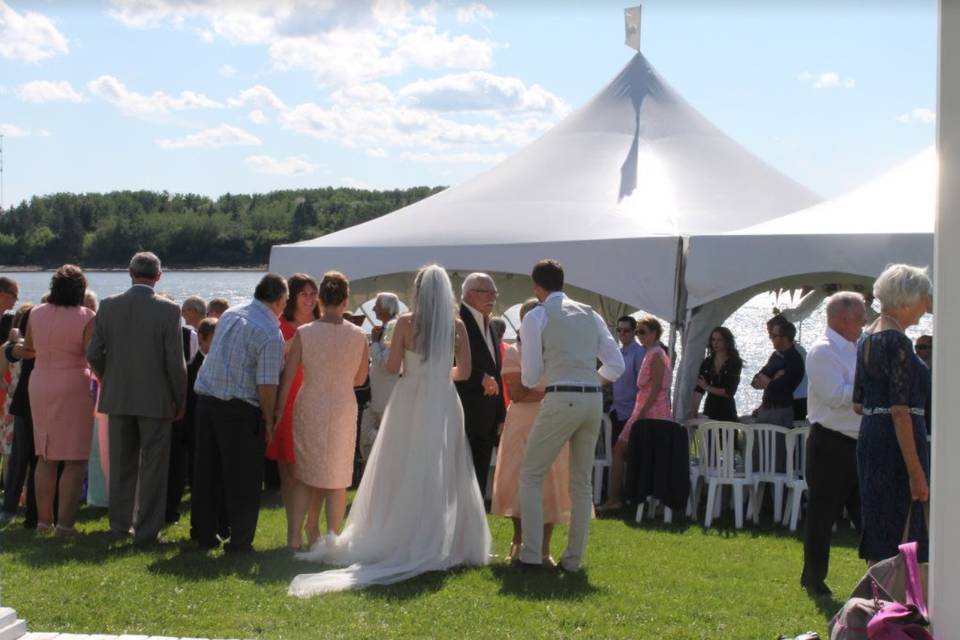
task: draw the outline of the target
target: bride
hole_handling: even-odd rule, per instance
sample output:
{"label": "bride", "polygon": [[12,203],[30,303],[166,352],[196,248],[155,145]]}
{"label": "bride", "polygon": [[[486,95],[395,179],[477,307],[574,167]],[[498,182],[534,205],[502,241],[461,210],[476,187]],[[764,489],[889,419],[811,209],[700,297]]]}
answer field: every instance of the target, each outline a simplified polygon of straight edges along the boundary
{"label": "bride", "polygon": [[491,538],[465,435],[463,412],[453,381],[468,378],[471,366],[469,344],[464,325],[455,313],[455,303],[449,277],[443,268],[434,264],[420,270],[415,279],[414,312],[398,318],[386,367],[392,373],[403,372],[390,397],[380,429],[341,536],[321,537],[308,552],[296,554],[296,558],[344,567],[319,573],[296,575],[289,587],[289,594],[300,597],[402,581],[428,571],[446,570],[459,565],[487,564]]}

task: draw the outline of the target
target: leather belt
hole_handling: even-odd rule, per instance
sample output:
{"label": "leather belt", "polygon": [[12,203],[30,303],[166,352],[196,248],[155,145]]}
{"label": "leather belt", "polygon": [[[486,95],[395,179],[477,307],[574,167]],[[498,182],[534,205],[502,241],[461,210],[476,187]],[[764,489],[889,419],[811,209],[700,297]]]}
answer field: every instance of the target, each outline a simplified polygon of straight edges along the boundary
{"label": "leather belt", "polygon": [[599,393],[601,390],[599,386],[581,385],[550,385],[545,388],[545,393],[558,392],[594,393]]}

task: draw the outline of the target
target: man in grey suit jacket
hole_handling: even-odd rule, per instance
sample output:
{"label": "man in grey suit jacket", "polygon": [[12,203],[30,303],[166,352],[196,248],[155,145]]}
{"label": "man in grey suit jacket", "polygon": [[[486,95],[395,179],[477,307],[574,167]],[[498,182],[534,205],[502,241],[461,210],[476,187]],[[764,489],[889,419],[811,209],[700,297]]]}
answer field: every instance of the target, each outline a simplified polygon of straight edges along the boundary
{"label": "man in grey suit jacket", "polygon": [[187,378],[180,329],[180,309],[176,304],[155,295],[153,288],[161,275],[160,260],[152,252],[135,254],[130,263],[130,273],[133,285],[126,292],[103,299],[95,319],[93,335],[87,349],[87,358],[102,382],[99,411],[109,415],[110,501],[110,528],[115,535],[125,535],[133,526],[137,543],[155,541],[164,522],[166,492],[172,421],[182,414],[185,406]]}

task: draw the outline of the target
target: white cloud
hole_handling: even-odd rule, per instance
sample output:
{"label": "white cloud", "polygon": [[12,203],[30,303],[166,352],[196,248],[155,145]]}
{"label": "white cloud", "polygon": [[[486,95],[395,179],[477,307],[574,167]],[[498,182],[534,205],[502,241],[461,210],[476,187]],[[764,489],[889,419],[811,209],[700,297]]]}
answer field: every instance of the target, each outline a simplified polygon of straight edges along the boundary
{"label": "white cloud", "polygon": [[272,90],[262,85],[257,85],[243,91],[235,98],[231,98],[226,101],[229,107],[237,107],[251,105],[263,108],[269,107],[280,110],[284,110],[287,108],[286,104],[275,95]]}
{"label": "white cloud", "polygon": [[164,149],[203,148],[218,148],[226,146],[253,146],[260,145],[261,141],[256,136],[236,127],[226,124],[222,124],[216,127],[197,132],[178,139],[157,139],[157,145]]}
{"label": "white cloud", "polygon": [[227,78],[231,78],[237,74],[237,69],[231,65],[227,64],[222,64],[218,69],[218,74],[223,77]]}
{"label": "white cloud", "polygon": [[361,180],[352,177],[346,176],[341,178],[341,183],[345,186],[351,188],[368,190],[372,187],[367,183]]}
{"label": "white cloud", "polygon": [[16,90],[16,94],[19,99],[26,102],[42,103],[58,101],[66,101],[78,103],[83,101],[83,96],[74,89],[69,82],[65,81],[56,82],[40,80],[23,83]]}
{"label": "white cloud", "polygon": [[936,113],[930,109],[918,107],[916,107],[896,117],[897,121],[904,124],[918,123],[931,124],[936,122]]}
{"label": "white cloud", "polygon": [[29,131],[8,123],[0,123],[0,134],[10,137],[26,137],[30,135]]}
{"label": "white cloud", "polygon": [[418,17],[423,21],[429,24],[436,24],[438,20],[438,16],[440,7],[439,3],[435,0],[431,0],[418,11]]}
{"label": "white cloud", "polygon": [[30,12],[18,13],[0,0],[0,57],[34,63],[68,52],[69,48],[68,40],[48,17],[40,13]]}
{"label": "white cloud", "polygon": [[404,152],[399,156],[404,159],[427,163],[442,163],[446,164],[450,163],[461,164],[494,164],[504,161],[508,156],[504,153],[435,153],[413,152]]}
{"label": "white cloud", "polygon": [[382,104],[386,105],[395,103],[396,98],[393,92],[387,87],[380,83],[370,83],[353,85],[334,91],[331,95],[331,101],[337,104],[345,105],[358,103],[371,104]]}
{"label": "white cloud", "polygon": [[252,111],[248,114],[248,118],[253,124],[260,125],[264,124],[268,122],[268,118],[261,110],[257,109]]}
{"label": "white cloud", "polygon": [[439,33],[434,26],[428,25],[419,27],[404,34],[397,43],[396,54],[409,63],[428,68],[446,68],[483,69],[491,66],[494,43],[488,40],[480,40],[464,35],[451,37],[449,33]]}
{"label": "white cloud", "polygon": [[381,147],[374,147],[366,150],[366,154],[370,157],[377,158],[387,158],[389,155],[387,151]]}
{"label": "white cloud", "polygon": [[418,80],[400,89],[399,95],[411,99],[422,108],[439,111],[470,111],[523,112],[548,114],[559,118],[569,113],[570,108],[562,99],[537,85],[528,86],[518,78],[502,76],[477,71],[461,74],[449,75],[429,80]]}
{"label": "white cloud", "polygon": [[158,115],[174,111],[201,109],[224,108],[223,104],[204,95],[190,91],[182,91],[177,98],[157,90],[149,95],[139,93],[129,90],[123,82],[110,75],[103,75],[87,83],[87,89],[93,94],[117,106],[130,114],[139,116]]}
{"label": "white cloud", "polygon": [[379,33],[371,29],[347,29],[337,28],[310,38],[281,38],[270,45],[269,52],[277,68],[282,70],[303,69],[312,73],[318,82],[323,84],[344,85],[366,82],[377,78],[399,74],[405,68],[405,61],[394,53],[384,53],[384,40]]}
{"label": "white cloud", "polygon": [[472,23],[477,22],[483,19],[488,19],[494,17],[494,12],[488,7],[481,3],[474,3],[457,9],[457,20],[461,23]]}
{"label": "white cloud", "polygon": [[856,87],[856,81],[852,78],[843,78],[838,72],[830,71],[815,73],[805,71],[797,77],[801,81],[811,85],[815,89],[828,89],[835,88],[852,89]]}
{"label": "white cloud", "polygon": [[256,172],[271,175],[296,176],[311,174],[319,169],[320,165],[309,161],[303,156],[292,156],[282,160],[276,159],[266,155],[248,156],[244,162],[251,169]]}

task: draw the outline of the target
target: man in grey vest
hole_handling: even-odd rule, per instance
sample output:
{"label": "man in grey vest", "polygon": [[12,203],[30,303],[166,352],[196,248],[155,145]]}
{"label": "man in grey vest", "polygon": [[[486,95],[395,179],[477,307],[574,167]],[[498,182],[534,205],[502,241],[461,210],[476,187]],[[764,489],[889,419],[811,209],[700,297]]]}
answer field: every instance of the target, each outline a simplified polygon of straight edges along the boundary
{"label": "man in grey vest", "polygon": [[136,542],[155,542],[164,520],[172,421],[181,416],[185,406],[187,380],[180,326],[180,307],[154,294],[154,287],[161,275],[160,260],[151,252],[141,252],[132,257],[130,264],[131,287],[126,292],[103,299],[95,319],[93,335],[87,349],[87,358],[102,383],[99,411],[109,415],[110,488],[110,529],[116,535],[123,536],[133,525]]}
{"label": "man in grey vest", "polygon": [[[570,441],[570,490],[572,505],[568,544],[558,566],[565,571],[579,571],[586,546],[592,512],[592,491],[591,482],[594,453],[602,418],[601,380],[616,381],[626,368],[617,344],[602,318],[589,306],[569,299],[563,294],[564,272],[556,260],[542,260],[535,265],[532,274],[534,292],[541,305],[526,315],[519,331],[522,345],[521,379],[524,386],[535,387],[542,376],[546,379],[546,393],[528,440],[519,483],[523,540],[519,561],[520,567],[538,567],[547,562],[542,549],[543,519],[542,480],[566,442]],[[597,358],[603,363],[599,371],[595,370]]]}

